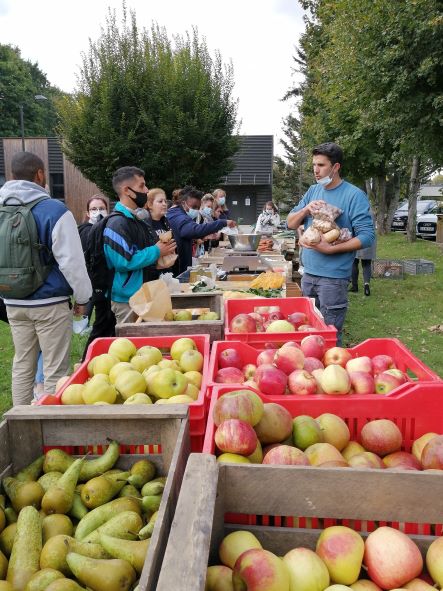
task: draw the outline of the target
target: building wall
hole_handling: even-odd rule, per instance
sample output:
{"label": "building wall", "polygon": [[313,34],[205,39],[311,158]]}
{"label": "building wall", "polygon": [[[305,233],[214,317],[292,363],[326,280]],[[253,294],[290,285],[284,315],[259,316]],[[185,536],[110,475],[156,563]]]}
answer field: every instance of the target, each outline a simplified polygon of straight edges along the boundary
{"label": "building wall", "polygon": [[85,178],[78,169],[68,160],[64,157],[64,174],[65,196],[65,204],[72,212],[78,223],[83,222],[86,210],[86,204],[89,198],[96,194],[103,194],[96,185]]}
{"label": "building wall", "polygon": [[[11,161],[14,154],[22,151],[22,143],[21,138],[4,138],[3,143],[5,174],[6,180],[11,180],[12,176],[11,171]],[[45,170],[49,171],[48,150],[48,145],[47,138],[25,138],[25,150],[35,154],[41,158],[45,166]]]}

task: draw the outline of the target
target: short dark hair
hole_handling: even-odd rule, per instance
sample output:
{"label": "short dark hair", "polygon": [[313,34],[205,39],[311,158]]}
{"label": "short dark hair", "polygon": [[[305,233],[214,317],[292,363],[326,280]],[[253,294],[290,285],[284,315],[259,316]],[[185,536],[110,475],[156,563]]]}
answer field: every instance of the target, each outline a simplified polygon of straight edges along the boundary
{"label": "short dark hair", "polygon": [[86,206],[86,211],[89,211],[90,205],[94,200],[98,200],[102,201],[105,206],[107,211],[109,212],[109,203],[107,199],[107,198],[100,194],[96,194],[94,195],[88,199]]}
{"label": "short dark hair", "polygon": [[125,166],[116,170],[113,176],[112,181],[112,185],[114,190],[118,195],[122,183],[131,179],[137,176],[145,177],[145,172],[141,169],[134,166]]}
{"label": "short dark hair", "polygon": [[23,180],[33,182],[39,169],[40,170],[44,171],[44,164],[41,158],[33,153],[24,151],[14,154],[11,163],[11,169],[12,175],[15,180]]}
{"label": "short dark hair", "polygon": [[201,200],[203,196],[203,191],[201,191],[192,186],[185,186],[181,191],[180,196],[181,194],[181,202],[185,201],[189,198],[195,198],[199,200]]}
{"label": "short dark hair", "polygon": [[314,147],[312,151],[312,155],[324,155],[330,160],[332,164],[339,163],[341,166],[343,162],[343,151],[340,146],[333,142],[327,142],[321,144]]}

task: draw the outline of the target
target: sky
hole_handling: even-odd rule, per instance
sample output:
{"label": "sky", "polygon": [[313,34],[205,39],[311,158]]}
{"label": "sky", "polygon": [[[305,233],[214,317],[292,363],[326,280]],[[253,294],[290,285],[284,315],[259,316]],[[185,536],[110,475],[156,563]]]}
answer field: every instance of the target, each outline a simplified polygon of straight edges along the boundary
{"label": "sky", "polygon": [[[149,27],[152,21],[164,26],[170,36],[188,31],[196,25],[201,36],[205,37],[211,53],[218,49],[225,62],[232,60],[235,80],[234,96],[239,99],[238,115],[241,122],[240,133],[248,135],[274,134],[274,152],[283,155],[283,149],[278,141],[283,137],[282,121],[294,108],[294,104],[280,100],[297,78],[293,71],[293,58],[299,37],[304,28],[303,11],[296,0],[126,0],[127,7],[135,10],[139,27]],[[83,51],[87,51],[90,39],[97,39],[104,24],[108,7],[116,10],[121,16],[122,0],[0,0],[0,43],[19,46],[23,58],[36,62],[52,84],[68,92],[75,90]]]}

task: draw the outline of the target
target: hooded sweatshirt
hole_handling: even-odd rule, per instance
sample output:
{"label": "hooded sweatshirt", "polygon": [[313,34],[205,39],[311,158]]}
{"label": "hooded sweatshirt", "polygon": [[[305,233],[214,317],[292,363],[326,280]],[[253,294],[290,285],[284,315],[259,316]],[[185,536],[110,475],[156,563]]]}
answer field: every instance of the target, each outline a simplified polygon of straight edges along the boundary
{"label": "hooded sweatshirt", "polygon": [[[5,183],[0,190],[0,204],[4,203],[5,199],[9,197],[17,197],[23,202],[28,204],[42,197],[46,198],[33,206],[32,213],[36,223],[39,239],[52,253],[55,260],[53,267],[45,281],[37,290],[25,299],[4,299],[7,306],[33,307],[49,305],[60,302],[69,301],[72,294],[78,304],[86,304],[92,295],[92,288],[87,272],[81,244],[75,220],[72,214],[61,202],[51,198],[49,194],[38,184],[22,180],[13,180]],[[40,253],[45,265],[50,261],[48,255]],[[20,202],[10,198],[7,204],[16,205]]]}

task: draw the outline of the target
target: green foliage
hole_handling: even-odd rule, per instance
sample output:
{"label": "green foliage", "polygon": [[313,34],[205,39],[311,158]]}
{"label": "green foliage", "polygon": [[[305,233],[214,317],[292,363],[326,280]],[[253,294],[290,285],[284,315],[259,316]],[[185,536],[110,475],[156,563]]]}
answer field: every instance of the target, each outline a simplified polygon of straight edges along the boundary
{"label": "green foliage", "polygon": [[[40,69],[37,64],[23,59],[18,48],[7,45],[0,44],[0,137],[21,136],[20,117],[20,105],[23,105],[25,136],[50,136],[55,134],[56,120],[54,101],[63,94],[55,87],[51,86],[46,76]],[[35,95],[44,95],[48,100],[36,101]]]}
{"label": "green foliage", "polygon": [[209,189],[217,185],[221,176],[232,170],[231,158],[238,149],[238,140],[232,135],[236,130],[237,103],[231,96],[234,83],[232,65],[224,65],[218,52],[212,59],[204,40],[200,40],[197,31],[170,40],[165,30],[154,24],[150,30],[138,30],[134,12],[127,16],[125,6],[121,26],[117,22],[115,12],[109,11],[101,36],[96,42],[91,42],[88,54],[84,56],[78,91],[63,102],[60,109],[61,121],[60,129],[65,141],[65,152],[87,177],[101,187],[109,196],[113,193],[110,182],[113,172],[120,166],[131,164],[144,168],[148,186],[160,186],[168,191],[188,183]]}

